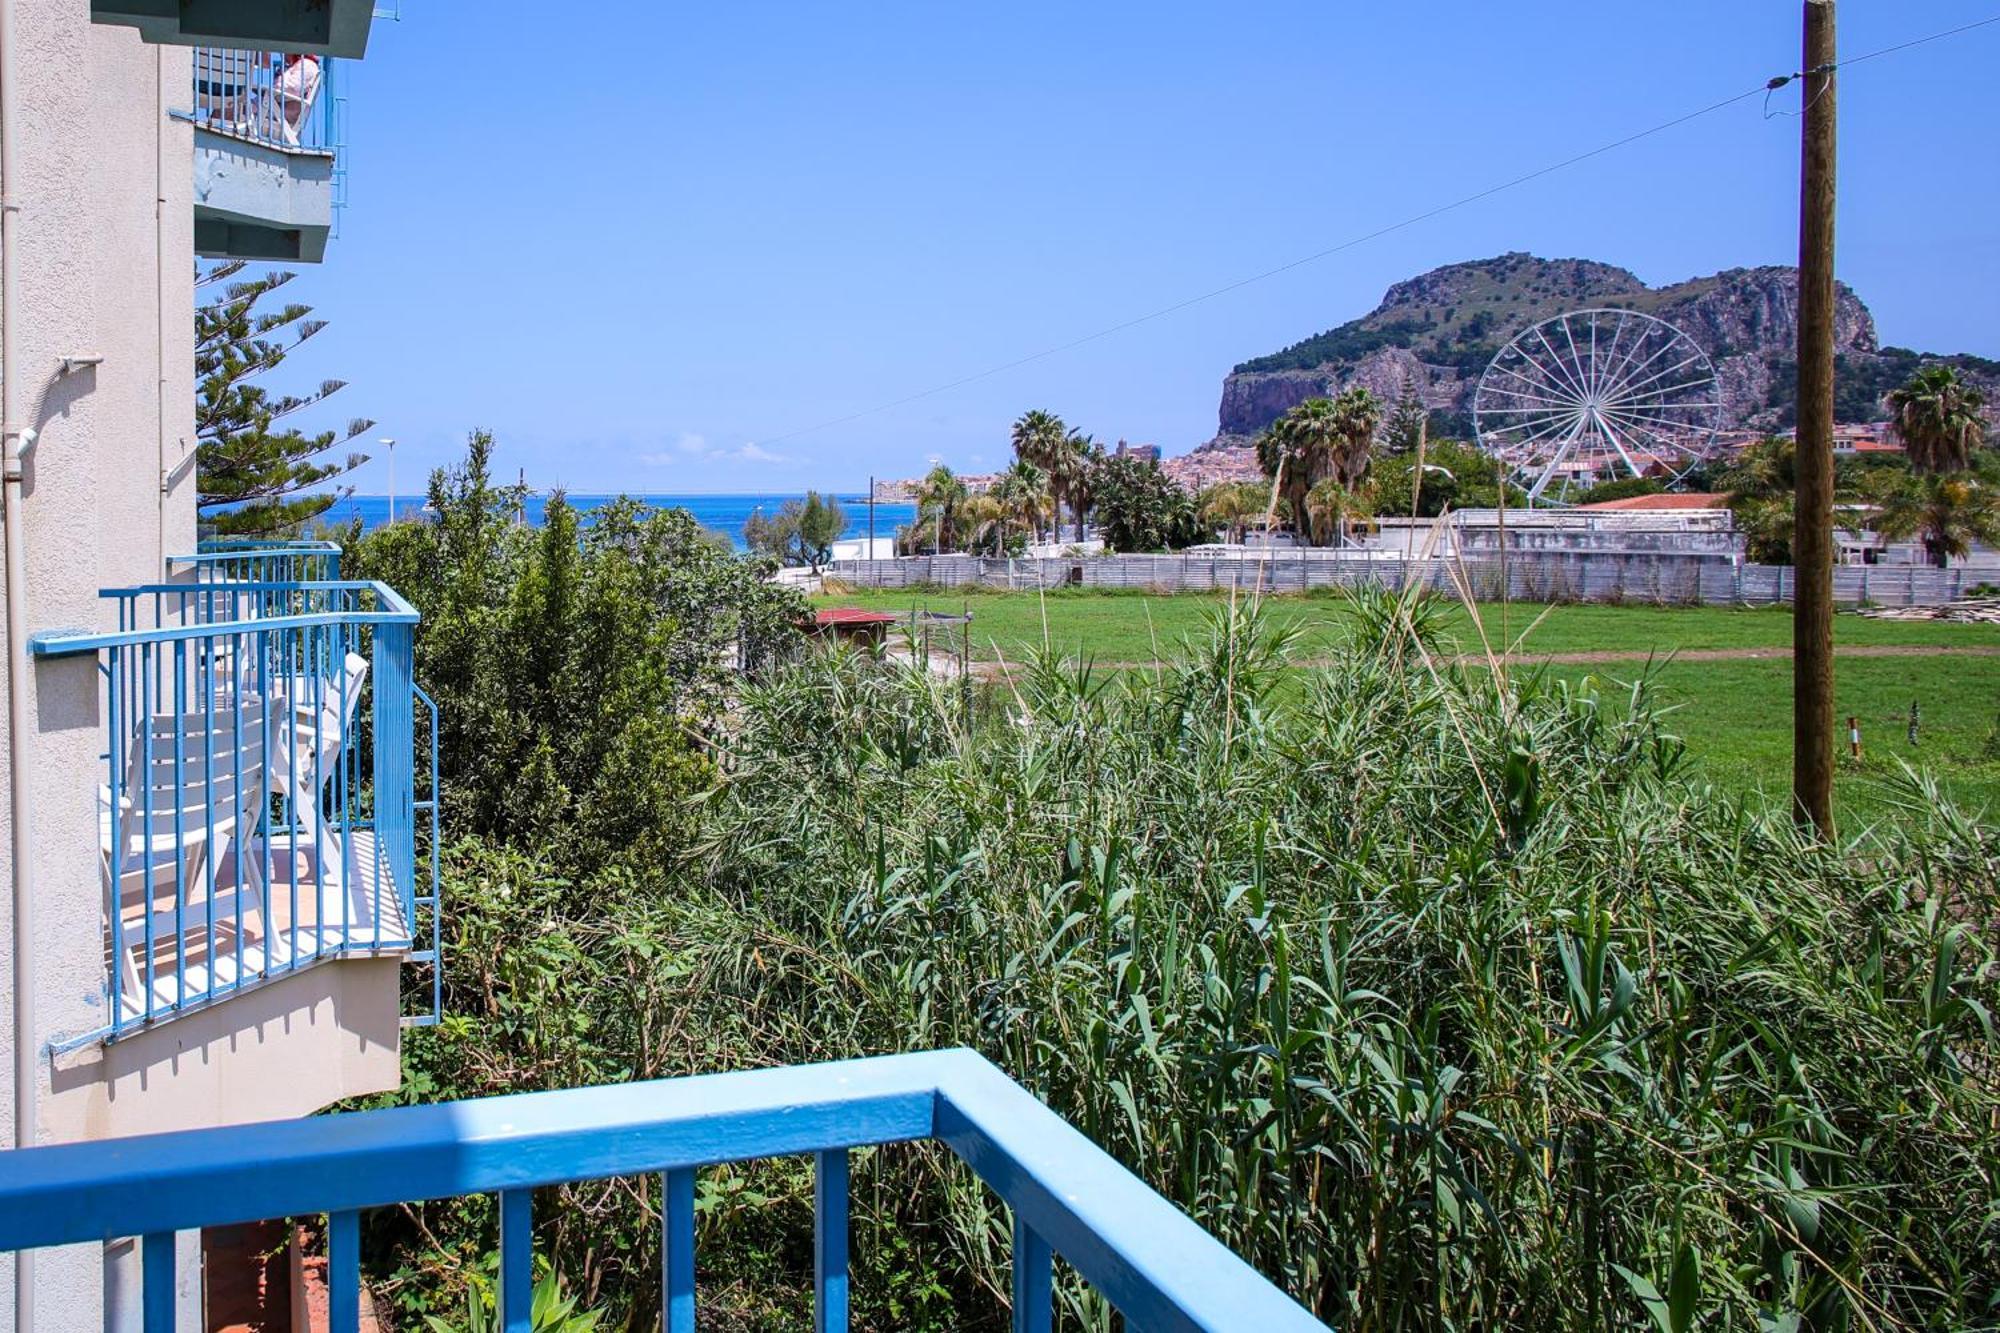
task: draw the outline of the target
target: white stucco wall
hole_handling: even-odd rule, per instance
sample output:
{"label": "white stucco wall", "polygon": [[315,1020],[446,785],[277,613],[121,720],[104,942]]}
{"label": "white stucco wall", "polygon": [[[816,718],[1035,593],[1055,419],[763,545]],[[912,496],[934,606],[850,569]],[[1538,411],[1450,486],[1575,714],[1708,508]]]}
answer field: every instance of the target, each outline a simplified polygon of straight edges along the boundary
{"label": "white stucco wall", "polygon": [[[165,555],[191,550],[196,539],[192,470],[165,494],[160,482],[194,448],[192,127],[166,114],[189,103],[192,54],[184,47],[145,45],[134,29],[91,24],[87,0],[14,0],[20,118],[17,128],[17,403],[39,438],[25,468],[27,618],[31,631],[116,626],[99,588],[160,580]],[[119,1044],[41,1063],[40,1142],[301,1115],[339,1097],[395,1086],[397,1074],[396,962],[333,963]],[[38,1044],[103,1024],[103,889],[97,854],[96,793],[102,773],[101,694],[95,660],[79,657],[31,665],[32,886],[36,910]],[[139,1271],[131,1245],[43,1251],[38,1261],[38,1332],[126,1327]],[[199,1322],[199,1253],[190,1234],[180,1247],[182,1325]],[[11,918],[0,912],[0,1014],[12,1015]],[[0,1143],[12,1142],[11,1060],[0,1058]],[[0,1329],[12,1311],[11,1262],[0,1262]],[[103,357],[98,367],[58,377],[62,357]],[[12,882],[11,837],[0,837],[0,875]],[[0,1023],[0,1056],[12,1050],[10,1027]]]}
{"label": "white stucco wall", "polygon": [[[26,467],[24,528],[30,629],[107,624],[98,587],[151,575],[163,550],[193,539],[192,491],[162,501],[158,478],[163,436],[176,450],[192,437],[191,130],[161,114],[189,84],[187,51],[143,46],[136,33],[92,25],[84,0],[15,0],[16,67],[21,78],[16,145],[16,400],[22,418],[40,437]],[[33,875],[37,907],[38,1007],[43,1034],[85,1021],[97,1007],[102,896],[93,859],[98,740],[95,668],[78,660],[35,672],[31,744],[37,813]],[[38,1259],[38,1330],[104,1328],[106,1288],[137,1271],[93,1246],[47,1252]],[[0,1068],[0,1132],[12,1141],[11,1065]],[[184,1325],[198,1320],[198,1278],[193,1269],[180,1291]],[[103,356],[103,365],[66,376],[55,374],[64,356]],[[0,1309],[12,1310],[11,1265],[0,1266]],[[11,879],[11,839],[0,839],[0,873]],[[0,918],[0,958],[11,949],[11,922]],[[13,982],[8,975],[4,1002],[11,1015]]]}

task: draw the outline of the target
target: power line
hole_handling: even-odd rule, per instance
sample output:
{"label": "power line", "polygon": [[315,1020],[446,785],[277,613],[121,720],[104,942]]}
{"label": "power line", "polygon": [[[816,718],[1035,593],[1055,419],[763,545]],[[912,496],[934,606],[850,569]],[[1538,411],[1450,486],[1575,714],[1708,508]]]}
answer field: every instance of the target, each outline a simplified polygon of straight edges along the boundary
{"label": "power line", "polygon": [[1844,67],[1902,51],[1995,24],[2000,22],[2000,13],[1970,23],[1885,47],[1836,62],[1836,67]]}
{"label": "power line", "polygon": [[[849,423],[951,391],[1081,347],[1344,252],[1676,128],[1763,94],[1767,105],[1771,94],[1804,74],[1796,73],[1776,77],[1762,84],[1644,129],[1266,270],[1033,353],[924,390],[774,436],[759,437],[758,444],[776,444]],[[1857,64],[1999,23],[2000,13],[1989,17],[1838,61],[1841,66]]]}

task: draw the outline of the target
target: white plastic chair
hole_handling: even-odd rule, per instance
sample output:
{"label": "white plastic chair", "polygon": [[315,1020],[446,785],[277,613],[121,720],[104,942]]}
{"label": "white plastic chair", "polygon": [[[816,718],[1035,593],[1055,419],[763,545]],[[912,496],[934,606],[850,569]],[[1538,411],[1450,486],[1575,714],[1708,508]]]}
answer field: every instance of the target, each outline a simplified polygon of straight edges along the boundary
{"label": "white plastic chair", "polygon": [[172,1005],[182,993],[175,974],[186,977],[186,995],[241,979],[241,973],[261,965],[244,959],[253,942],[245,918],[257,916],[260,931],[267,929],[263,896],[267,853],[259,837],[267,795],[267,713],[260,700],[246,699],[208,713],[152,715],[138,735],[127,737],[128,757],[115,811],[108,788],[98,788],[100,848],[106,883],[107,943],[110,917],[116,913],[122,937],[114,965],[121,994],[143,1009],[149,921],[156,1004]]}
{"label": "white plastic chair", "polygon": [[323,890],[345,887],[347,851],[326,829],[321,807],[321,789],[338,775],[345,738],[358,732],[360,699],[370,665],[366,657],[347,652],[337,683],[310,676],[292,676],[285,681],[286,698],[280,706],[269,765],[271,787],[287,798],[295,828],[312,849],[315,881],[322,886],[320,920],[342,904],[338,895],[329,901]]}

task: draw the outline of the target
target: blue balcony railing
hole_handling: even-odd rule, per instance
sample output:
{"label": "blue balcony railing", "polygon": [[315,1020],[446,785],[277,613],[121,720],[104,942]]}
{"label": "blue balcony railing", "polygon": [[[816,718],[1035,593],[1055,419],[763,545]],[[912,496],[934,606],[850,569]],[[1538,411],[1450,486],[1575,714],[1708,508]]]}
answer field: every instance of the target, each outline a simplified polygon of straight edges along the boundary
{"label": "blue balcony railing", "polygon": [[[39,660],[94,654],[100,671],[104,777],[96,792],[98,855],[105,890],[106,1016],[99,1028],[58,1039],[57,1050],[119,1036],[326,959],[354,953],[402,952],[434,966],[438,920],[435,712],[411,679],[415,610],[384,584],[334,581],[260,582],[230,579],[106,590],[118,609],[116,632],[40,635],[31,646]],[[429,725],[431,785],[427,800],[416,799],[417,709]],[[418,879],[418,817],[429,825],[429,863]],[[427,910],[431,948],[414,948],[421,908]]]}
{"label": "blue balcony railing", "polygon": [[199,128],[290,152],[336,153],[341,144],[334,60],[318,56],[201,46],[193,52],[193,123]]}
{"label": "blue balcony railing", "polygon": [[184,567],[197,582],[320,582],[340,580],[342,549],[336,542],[320,540],[288,540],[216,539],[201,542],[195,554],[169,557],[168,574]]}
{"label": "blue balcony railing", "polygon": [[1285,1333],[1323,1328],[1306,1311],[991,1064],[962,1050],[465,1101],[0,1153],[0,1250],[142,1237],[144,1328],[161,1333],[173,1328],[177,1231],[268,1218],[328,1214],[330,1326],[348,1333],[359,1327],[362,1210],[487,1192],[499,1196],[501,1328],[529,1328],[534,1188],[576,1180],[651,1175],[662,1176],[664,1328],[670,1333],[694,1333],[696,1323],[695,1177],[702,1167],[792,1154],[814,1157],[816,1329],[849,1327],[848,1211],[849,1151],[862,1146],[937,1139],[962,1159],[1013,1212],[1012,1328],[1046,1332],[1052,1324],[1052,1257],[1059,1256],[1139,1330],[1250,1330]]}

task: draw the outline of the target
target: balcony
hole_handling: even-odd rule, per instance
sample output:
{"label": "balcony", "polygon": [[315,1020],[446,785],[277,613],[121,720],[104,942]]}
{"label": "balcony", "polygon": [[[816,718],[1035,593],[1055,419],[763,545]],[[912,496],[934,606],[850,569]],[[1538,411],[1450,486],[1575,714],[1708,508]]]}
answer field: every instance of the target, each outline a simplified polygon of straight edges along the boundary
{"label": "balcony", "polygon": [[195,554],[170,557],[168,574],[182,573],[201,583],[226,582],[324,582],[340,580],[342,549],[336,542],[321,540],[214,539],[201,542]]}
{"label": "balcony", "polygon": [[[58,1038],[56,1053],[124,1037],[323,962],[352,957],[399,957],[435,965],[438,897],[435,709],[411,678],[415,610],[382,583],[275,579],[268,574],[337,568],[338,548],[323,544],[247,546],[186,557],[195,580],[104,591],[116,605],[116,632],[39,635],[30,648],[39,661],[94,655],[98,666],[102,777],[96,789],[96,860],[103,888],[104,1003],[102,1026]],[[429,764],[429,797],[417,799],[419,749]],[[418,818],[426,823],[428,864],[418,864]],[[428,948],[416,947],[421,922],[428,921]]]}
{"label": "balcony", "polygon": [[331,234],[342,184],[340,102],[334,88],[336,63],[316,56],[205,47],[194,52],[191,119],[194,125],[195,248],[203,257],[288,262],[320,262]]}
{"label": "balcony", "polygon": [[809,1153],[815,1164],[814,1242],[817,1329],[848,1328],[849,1150],[864,1146],[936,1139],[956,1154],[1013,1212],[1012,1328],[1045,1331],[1052,1325],[1052,1260],[1058,1256],[1123,1314],[1129,1329],[1301,1331],[1323,1328],[1307,1312],[996,1068],[968,1050],[939,1052],[541,1093],[0,1153],[0,1250],[142,1237],[145,1329],[173,1327],[177,1231],[265,1218],[328,1214],[331,1328],[352,1331],[359,1326],[362,1211],[414,1201],[487,1193],[499,1196],[502,1328],[528,1328],[534,1188],[583,1179],[657,1175],[661,1178],[664,1327],[672,1333],[696,1330],[695,1179],[703,1166]]}
{"label": "balcony", "polygon": [[374,0],[91,0],[91,16],[94,22],[136,27],[145,41],[159,44],[273,50],[354,59],[364,56],[375,7]]}

